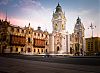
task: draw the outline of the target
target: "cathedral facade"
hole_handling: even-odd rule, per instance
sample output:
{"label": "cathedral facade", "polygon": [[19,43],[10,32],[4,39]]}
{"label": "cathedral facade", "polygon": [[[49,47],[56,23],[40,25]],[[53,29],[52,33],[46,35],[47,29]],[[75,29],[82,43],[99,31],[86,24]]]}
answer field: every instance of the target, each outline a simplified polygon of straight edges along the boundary
{"label": "cathedral facade", "polygon": [[49,48],[51,53],[58,54],[67,54],[68,52],[68,47],[69,49],[68,44],[69,44],[68,41],[69,41],[68,38],[68,32],[66,32],[66,18],[64,12],[63,12],[61,7],[59,3],[58,4],[54,13],[53,12],[52,23],[53,30],[52,33],[50,35],[50,44],[49,42],[50,46],[49,44],[50,47]]}

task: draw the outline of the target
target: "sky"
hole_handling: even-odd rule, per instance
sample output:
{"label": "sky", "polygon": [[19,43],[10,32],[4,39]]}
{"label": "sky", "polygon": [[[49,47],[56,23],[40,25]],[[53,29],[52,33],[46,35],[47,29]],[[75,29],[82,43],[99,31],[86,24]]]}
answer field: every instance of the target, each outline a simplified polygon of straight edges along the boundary
{"label": "sky", "polygon": [[47,30],[50,34],[52,31],[52,21],[51,23],[53,11],[55,11],[55,9],[59,1],[60,6],[61,5],[63,12],[65,12],[66,20],[67,18],[66,27],[66,31],[70,34],[74,32],[74,28],[76,21],[76,20],[78,17],[78,16],[80,17],[83,24],[85,28],[85,37],[91,37],[91,31],[90,27],[91,23],[95,26],[97,27],[95,28],[94,29],[94,35],[95,37],[98,36],[100,37],[100,0],[0,0],[0,19],[5,19],[6,15],[6,11],[7,13],[7,17],[11,24],[16,25],[21,27],[28,26],[29,22],[30,24],[30,26],[36,30],[38,26],[40,26],[42,30]]}

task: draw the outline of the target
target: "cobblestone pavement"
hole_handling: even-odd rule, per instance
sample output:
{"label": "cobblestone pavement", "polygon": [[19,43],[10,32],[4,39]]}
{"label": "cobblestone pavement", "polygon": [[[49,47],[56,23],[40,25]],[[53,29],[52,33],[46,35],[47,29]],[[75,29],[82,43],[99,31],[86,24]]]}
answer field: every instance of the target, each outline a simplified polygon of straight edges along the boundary
{"label": "cobblestone pavement", "polygon": [[44,62],[36,61],[26,60],[20,59],[16,59],[10,58],[0,57],[0,73],[42,73],[40,72],[47,73],[79,73],[77,72],[82,73],[100,73],[100,66],[94,66],[80,65],[67,64],[53,63]]}

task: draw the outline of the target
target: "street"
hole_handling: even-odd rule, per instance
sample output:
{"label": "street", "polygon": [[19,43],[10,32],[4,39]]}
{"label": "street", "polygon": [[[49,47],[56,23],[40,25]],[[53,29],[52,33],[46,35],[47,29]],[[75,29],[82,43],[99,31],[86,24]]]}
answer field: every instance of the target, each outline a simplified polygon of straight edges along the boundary
{"label": "street", "polygon": [[[100,73],[100,59],[96,58],[97,59],[93,58],[76,58],[60,57],[51,57],[47,58],[38,56],[31,56],[15,55],[11,56],[11,55],[9,56],[1,56],[0,59],[0,73],[38,73],[42,72],[47,73],[78,73],[76,72],[83,73]],[[90,63],[94,63],[95,64],[90,64]]]}
{"label": "street", "polygon": [[82,56],[84,57],[80,56],[81,57],[77,56],[78,57],[74,56],[76,57],[62,56],[54,56],[50,57],[52,56],[48,57],[41,56],[29,55],[20,55],[16,54],[18,55],[14,54],[6,54],[1,56],[12,58],[21,59],[27,60],[38,61],[49,62],[56,63],[69,64],[82,65],[96,66],[100,66],[100,58],[98,55],[97,57],[95,56],[96,57],[92,56],[94,57],[90,56],[89,57],[87,56],[88,57]]}

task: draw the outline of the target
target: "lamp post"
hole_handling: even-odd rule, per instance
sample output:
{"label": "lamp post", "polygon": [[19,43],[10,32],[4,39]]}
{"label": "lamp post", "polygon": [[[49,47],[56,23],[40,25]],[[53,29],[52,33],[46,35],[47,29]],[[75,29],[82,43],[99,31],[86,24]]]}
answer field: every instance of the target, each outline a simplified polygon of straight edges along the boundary
{"label": "lamp post", "polygon": [[91,24],[88,29],[90,28],[92,32],[92,39],[93,37],[93,29],[95,29],[97,27],[95,26],[91,23]]}

